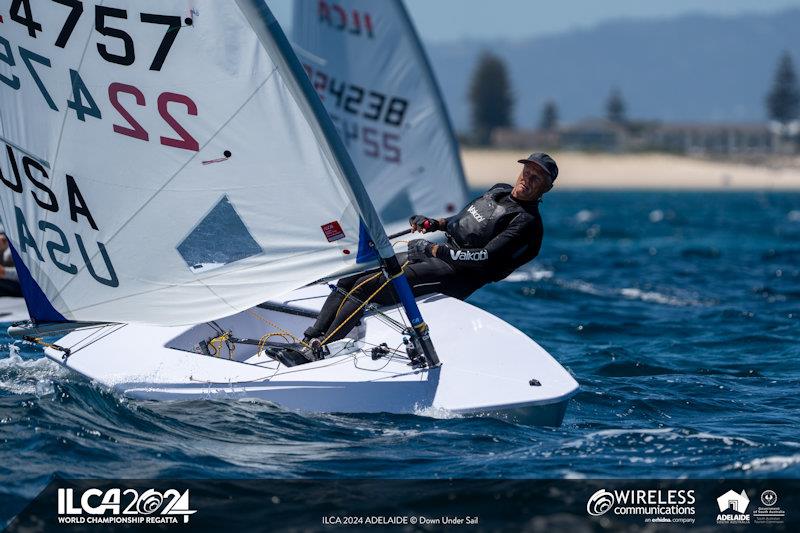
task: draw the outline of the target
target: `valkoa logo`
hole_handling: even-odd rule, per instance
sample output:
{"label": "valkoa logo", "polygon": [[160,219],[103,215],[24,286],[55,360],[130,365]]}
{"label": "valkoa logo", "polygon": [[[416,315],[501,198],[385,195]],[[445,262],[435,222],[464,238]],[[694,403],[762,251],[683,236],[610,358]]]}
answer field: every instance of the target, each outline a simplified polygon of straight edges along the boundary
{"label": "valkoa logo", "polygon": [[605,514],[615,503],[614,495],[610,492],[604,489],[600,489],[593,494],[589,499],[586,508],[589,515],[598,516]]}
{"label": "valkoa logo", "polygon": [[451,250],[450,253],[452,260],[483,261],[488,259],[488,250],[481,250],[476,252],[461,250]]}
{"label": "valkoa logo", "polygon": [[478,212],[477,208],[473,205],[472,205],[468,207],[467,211],[473,216],[475,220],[479,222],[483,222],[486,218]]}

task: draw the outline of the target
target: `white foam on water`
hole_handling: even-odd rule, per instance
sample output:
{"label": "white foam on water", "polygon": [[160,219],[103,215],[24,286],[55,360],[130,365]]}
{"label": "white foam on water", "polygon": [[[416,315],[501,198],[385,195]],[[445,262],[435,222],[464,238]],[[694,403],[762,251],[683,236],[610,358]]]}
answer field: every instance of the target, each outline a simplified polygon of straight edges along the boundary
{"label": "white foam on water", "polygon": [[463,418],[463,415],[453,412],[443,408],[438,408],[429,406],[427,407],[415,407],[413,411],[415,415],[438,419],[452,419]]}
{"label": "white foam on water", "polygon": [[634,430],[622,429],[611,429],[594,432],[587,435],[587,438],[592,438],[596,436],[603,437],[629,435],[635,436],[642,435],[658,435],[669,434],[673,432],[674,428],[656,428],[652,429],[638,429]]}
{"label": "white foam on water", "polygon": [[15,394],[30,394],[45,395],[53,392],[52,380],[57,377],[67,375],[68,371],[56,363],[44,357],[33,359],[23,359],[19,354],[19,348],[12,344],[9,348],[9,356],[0,360],[0,389]]}
{"label": "white foam on water", "polygon": [[621,295],[627,298],[640,300],[646,302],[675,306],[688,306],[701,305],[701,302],[691,299],[684,299],[665,295],[658,292],[650,291],[645,291],[635,288],[622,288],[619,292]]}
{"label": "white foam on water", "polygon": [[788,456],[770,456],[762,458],[757,458],[745,463],[737,461],[731,466],[726,469],[740,470],[748,472],[777,472],[798,464],[800,464],[800,454]]}
{"label": "white foam on water", "polygon": [[581,223],[585,223],[590,221],[596,218],[596,215],[592,211],[584,209],[575,214],[573,218],[576,222]]}
{"label": "white foam on water", "polygon": [[656,428],[652,429],[612,429],[602,430],[590,433],[579,439],[565,443],[561,447],[580,448],[592,441],[612,437],[629,436],[637,439],[640,438],[646,442],[652,440],[652,435],[662,435],[667,440],[673,440],[679,437],[673,428]]}
{"label": "white foam on water", "polygon": [[388,428],[381,430],[381,435],[389,437],[414,438],[420,436],[422,433],[422,431],[413,429],[407,429]]}
{"label": "white foam on water", "polygon": [[651,223],[656,223],[661,222],[664,218],[664,213],[663,211],[659,209],[655,209],[649,213],[649,219]]}
{"label": "white foam on water", "polygon": [[553,278],[554,272],[549,270],[539,269],[534,267],[527,269],[520,269],[512,273],[503,280],[506,282],[524,282],[539,281],[545,279]]}
{"label": "white foam on water", "polygon": [[570,281],[563,281],[557,284],[563,287],[569,289],[579,292],[594,295],[607,295],[609,292],[598,288],[591,283],[580,280],[574,280]]}
{"label": "white foam on water", "polygon": [[656,291],[646,291],[633,287],[625,287],[620,289],[600,287],[588,282],[580,280],[565,280],[557,279],[556,284],[563,288],[573,290],[582,293],[597,296],[605,296],[612,297],[618,295],[628,299],[679,307],[698,306],[706,305],[708,304],[694,298],[670,296]]}
{"label": "white foam on water", "polygon": [[792,222],[800,222],[800,210],[791,210],[787,215],[787,219]]}
{"label": "white foam on water", "polygon": [[735,443],[742,443],[749,446],[758,447],[758,443],[742,437],[732,437],[712,434],[704,432],[688,435],[687,436],[688,438],[692,438],[710,440],[721,440],[725,444],[729,446],[733,445]]}

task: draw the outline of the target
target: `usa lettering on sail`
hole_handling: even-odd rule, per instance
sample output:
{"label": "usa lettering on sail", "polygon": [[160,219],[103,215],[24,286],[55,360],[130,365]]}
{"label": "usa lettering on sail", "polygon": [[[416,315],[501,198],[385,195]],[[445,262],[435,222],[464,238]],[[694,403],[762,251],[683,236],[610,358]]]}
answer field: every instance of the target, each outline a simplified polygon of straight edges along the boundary
{"label": "usa lettering on sail", "polygon": [[[46,220],[28,220],[21,209],[14,205],[14,223],[17,229],[19,253],[24,254],[41,262],[50,261],[60,270],[74,276],[80,271],[72,259],[76,248],[86,269],[97,282],[110,287],[119,287],[119,281],[105,246],[102,242],[95,241],[95,245],[104,264],[104,270],[96,267],[90,258],[99,254],[92,253],[87,249],[90,245],[76,232],[72,244],[65,231],[55,224]],[[5,176],[0,169],[0,179],[5,187],[20,195],[24,195],[26,190],[20,171],[21,166],[27,179],[25,183],[32,185],[28,191],[41,210],[58,213],[64,203],[59,204],[57,196],[48,184],[50,177],[42,164],[26,155],[22,156],[20,164],[12,147],[6,144],[6,154],[11,172],[11,176]],[[67,174],[64,179],[70,218],[74,223],[87,225],[98,232],[98,226],[73,176]],[[3,221],[9,225],[13,221]]]}

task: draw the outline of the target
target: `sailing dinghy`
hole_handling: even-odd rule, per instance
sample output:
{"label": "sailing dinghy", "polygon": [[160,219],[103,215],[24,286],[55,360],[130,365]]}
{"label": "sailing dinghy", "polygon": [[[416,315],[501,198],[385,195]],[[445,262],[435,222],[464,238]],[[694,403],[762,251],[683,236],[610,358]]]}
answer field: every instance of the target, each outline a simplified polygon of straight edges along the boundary
{"label": "sailing dinghy", "polygon": [[[46,345],[46,356],[129,397],[149,399],[258,398],[303,411],[358,413],[424,413],[440,410],[461,414],[498,416],[522,423],[559,425],[578,383],[534,341],[495,316],[439,294],[415,301],[372,202],[345,147],[305,71],[263,0],[164,0],[153,1],[71,2],[69,6],[14,1],[9,20],[0,27],[2,124],[5,158],[1,160],[0,216],[6,223],[32,323],[10,328],[12,334]],[[294,340],[313,320],[329,290],[314,281],[380,266],[399,304],[397,309],[372,308],[347,339],[329,345],[326,358],[305,365],[276,356],[275,347]]]}

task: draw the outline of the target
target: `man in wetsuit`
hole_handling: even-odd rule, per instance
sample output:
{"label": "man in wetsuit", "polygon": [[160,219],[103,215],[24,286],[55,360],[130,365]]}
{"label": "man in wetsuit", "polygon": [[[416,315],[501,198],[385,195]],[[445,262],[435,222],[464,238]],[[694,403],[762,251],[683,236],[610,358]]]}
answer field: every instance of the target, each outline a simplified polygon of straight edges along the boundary
{"label": "man in wetsuit", "polygon": [[[559,169],[549,154],[535,153],[518,162],[524,165],[514,186],[502,183],[495,185],[456,215],[442,219],[433,219],[420,215],[411,216],[410,223],[413,231],[424,233],[446,231],[447,243],[435,244],[423,239],[410,240],[407,254],[398,254],[399,263],[409,262],[404,271],[415,296],[437,292],[462,300],[487,283],[502,280],[515,270],[537,256],[542,242],[543,228],[538,206],[543,195],[551,189]],[[339,291],[333,291],[326,301],[315,324],[305,331],[305,342],[312,348],[304,350],[304,355],[313,361],[321,355],[321,342],[329,342],[343,338],[358,322],[363,313],[363,308],[344,323],[357,308],[386,281],[378,270],[342,278],[338,283]],[[380,305],[391,305],[397,302],[387,287],[370,300]],[[345,293],[352,297],[345,300]]]}

